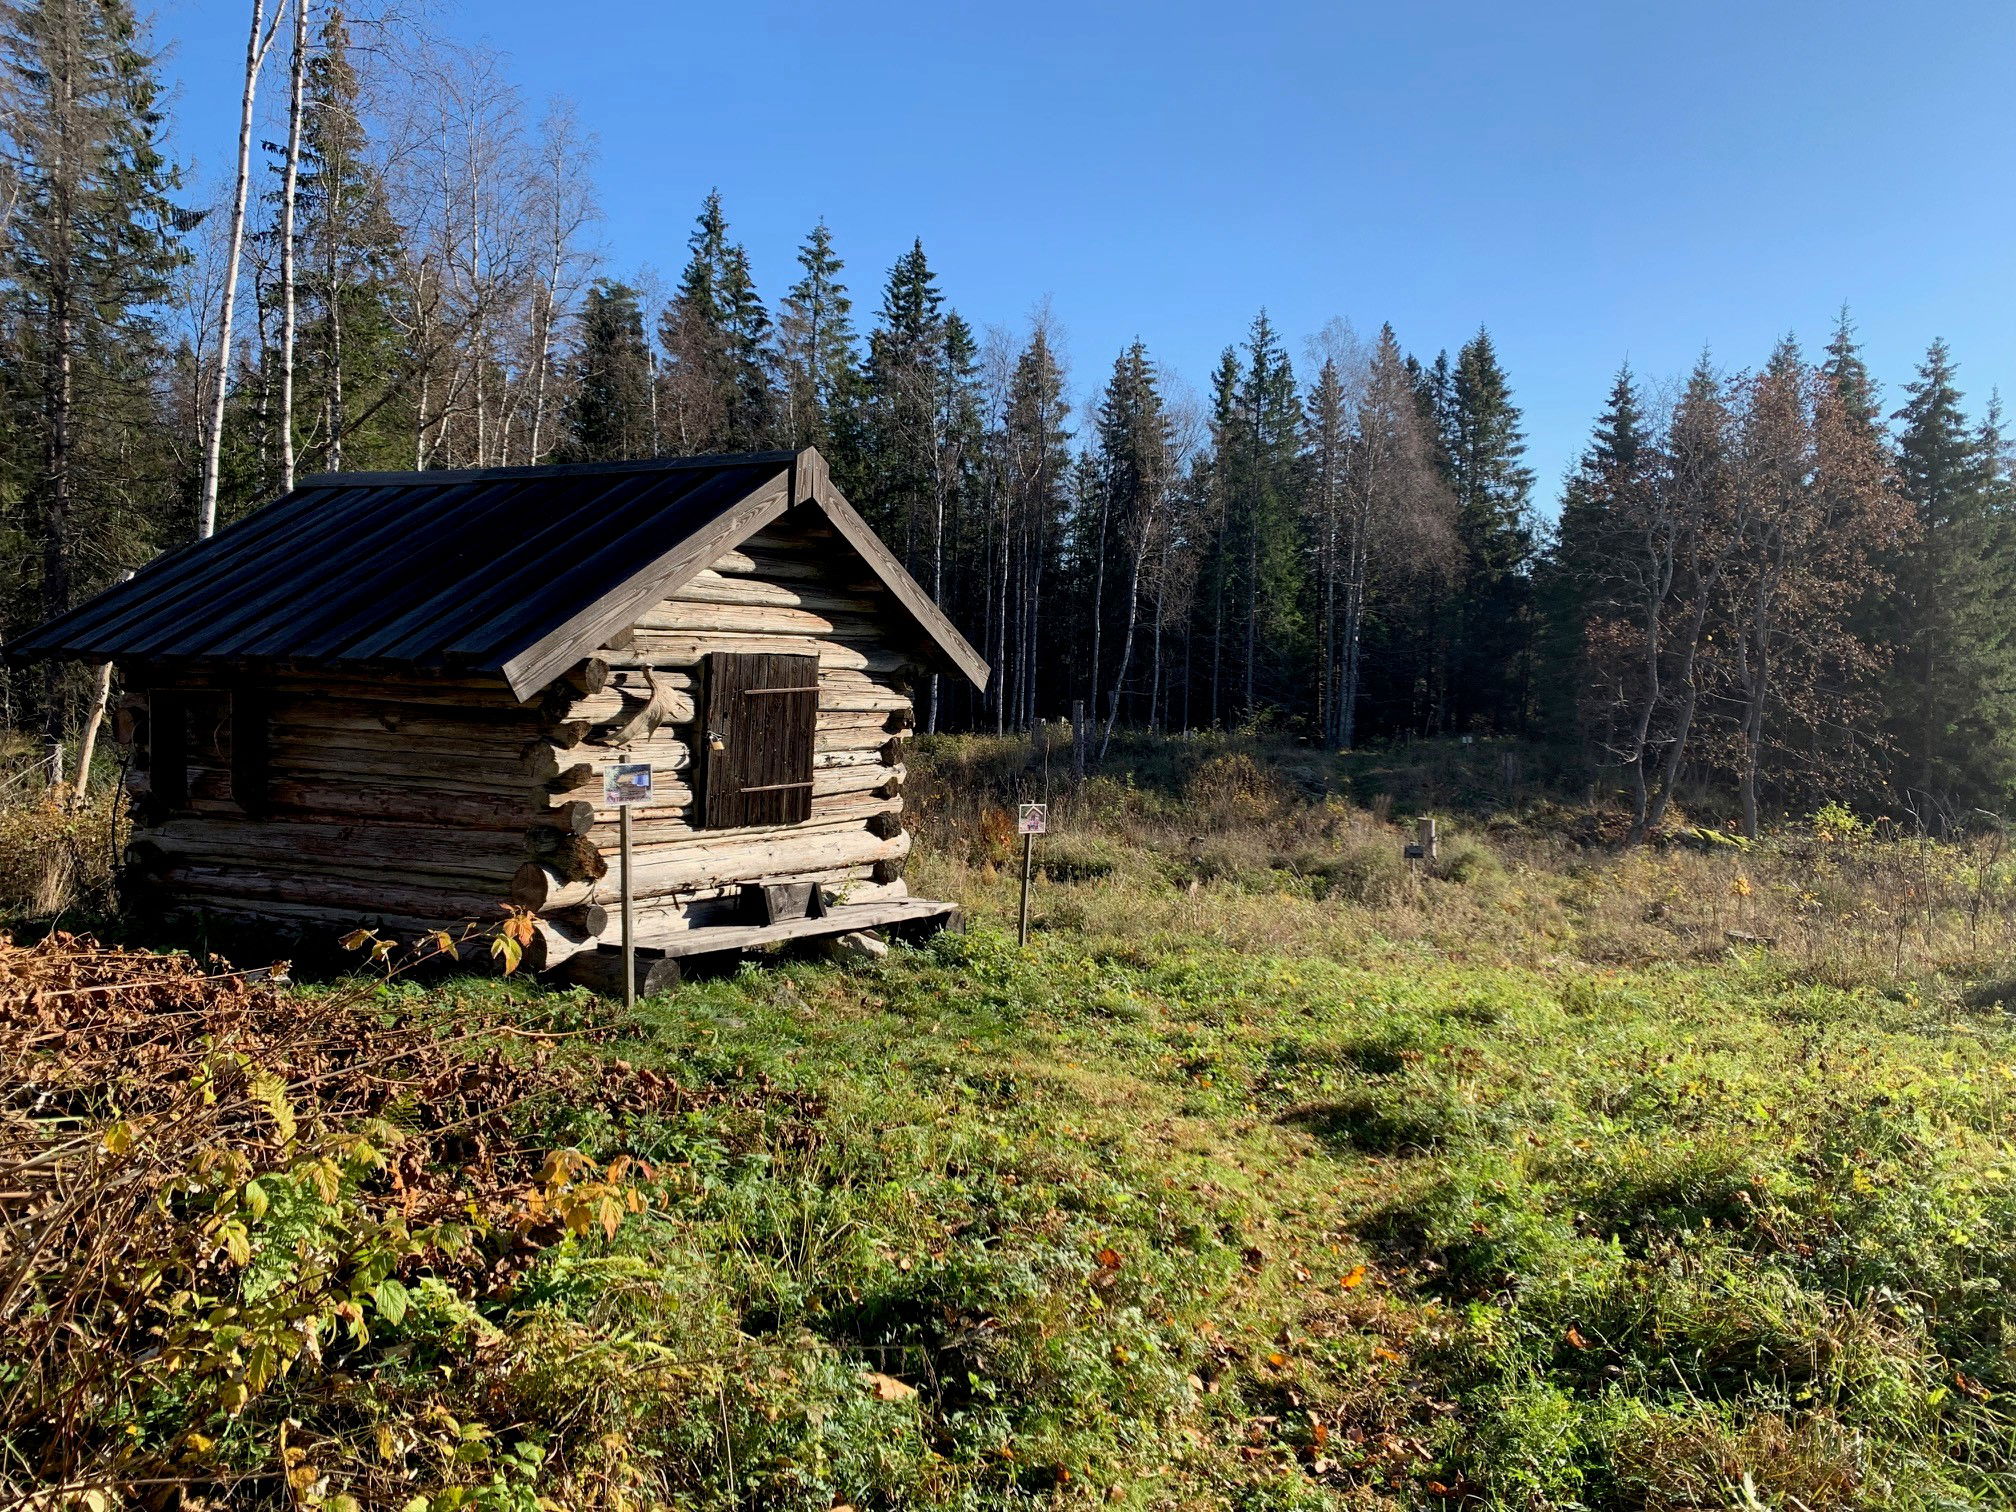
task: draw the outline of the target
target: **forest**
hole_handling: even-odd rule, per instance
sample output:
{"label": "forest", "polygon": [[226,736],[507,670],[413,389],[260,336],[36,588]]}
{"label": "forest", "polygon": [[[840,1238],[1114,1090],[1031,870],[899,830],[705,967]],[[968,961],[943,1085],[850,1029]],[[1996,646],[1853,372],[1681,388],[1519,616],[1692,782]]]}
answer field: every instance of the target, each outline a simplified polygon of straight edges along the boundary
{"label": "forest", "polygon": [[[1591,375],[1592,435],[1560,491],[1526,465],[1516,386],[1484,326],[1455,352],[1411,352],[1391,325],[1363,335],[1341,319],[1300,341],[1259,308],[1194,396],[1142,340],[1074,377],[1047,305],[1013,330],[969,320],[917,242],[881,277],[851,271],[823,222],[807,230],[787,288],[761,291],[719,193],[704,199],[686,247],[659,249],[677,280],[614,272],[596,247],[595,145],[563,106],[534,112],[493,59],[333,5],[252,3],[235,171],[218,204],[200,203],[169,156],[158,42],[123,0],[29,0],[4,9],[6,217],[0,243],[0,628],[10,637],[318,472],[520,465],[818,446],[839,483],[996,669],[985,693],[928,686],[919,707],[926,731],[1015,732],[1084,704],[1101,751],[1118,731],[1246,730],[1341,749],[1427,737],[1509,738],[1556,749],[1627,811],[1633,839],[1656,831],[1683,790],[1716,794],[1716,819],[1753,836],[1773,817],[1837,801],[1938,833],[2002,812],[2016,787],[2016,655],[2005,612],[2016,578],[2016,462],[1995,401],[1968,406],[1941,340],[1888,399],[1865,363],[1847,310],[1823,347],[1703,357],[1689,373]],[[76,668],[6,671],[4,721],[58,739],[84,722],[93,680]]]}

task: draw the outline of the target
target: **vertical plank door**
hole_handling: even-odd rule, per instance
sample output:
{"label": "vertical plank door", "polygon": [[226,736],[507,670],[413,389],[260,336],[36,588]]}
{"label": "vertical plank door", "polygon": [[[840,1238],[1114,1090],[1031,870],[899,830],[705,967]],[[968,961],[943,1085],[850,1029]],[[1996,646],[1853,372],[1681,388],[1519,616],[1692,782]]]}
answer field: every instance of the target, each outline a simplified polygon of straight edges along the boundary
{"label": "vertical plank door", "polygon": [[802,823],[810,816],[818,696],[817,659],[804,655],[723,653],[709,654],[699,732],[703,773],[701,824],[709,830]]}

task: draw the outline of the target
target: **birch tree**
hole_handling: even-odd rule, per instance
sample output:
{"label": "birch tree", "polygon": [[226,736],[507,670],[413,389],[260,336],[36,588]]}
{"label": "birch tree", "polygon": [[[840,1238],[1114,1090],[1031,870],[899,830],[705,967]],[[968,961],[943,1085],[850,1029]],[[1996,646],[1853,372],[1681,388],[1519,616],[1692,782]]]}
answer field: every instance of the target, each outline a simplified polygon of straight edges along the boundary
{"label": "birch tree", "polygon": [[251,169],[252,138],[258,86],[265,60],[285,14],[285,0],[268,14],[267,0],[252,0],[241,94],[235,177],[231,204],[226,267],[218,325],[218,349],[221,354],[207,420],[203,469],[199,484],[197,535],[208,538],[216,528],[219,471],[225,415],[230,387],[230,354],[232,350],[239,268],[243,255]]}

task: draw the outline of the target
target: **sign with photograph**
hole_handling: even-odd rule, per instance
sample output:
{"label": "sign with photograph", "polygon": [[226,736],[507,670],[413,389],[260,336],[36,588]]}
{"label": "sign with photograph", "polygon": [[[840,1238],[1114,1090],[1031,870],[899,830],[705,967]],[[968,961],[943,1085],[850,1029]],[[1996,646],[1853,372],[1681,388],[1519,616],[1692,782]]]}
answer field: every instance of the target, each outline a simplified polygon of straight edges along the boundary
{"label": "sign with photograph", "polygon": [[1024,803],[1019,805],[1017,833],[1024,835],[1039,835],[1047,833],[1047,803]]}
{"label": "sign with photograph", "polygon": [[648,764],[617,764],[605,768],[604,803],[611,805],[629,805],[649,802],[652,795],[652,767]]}

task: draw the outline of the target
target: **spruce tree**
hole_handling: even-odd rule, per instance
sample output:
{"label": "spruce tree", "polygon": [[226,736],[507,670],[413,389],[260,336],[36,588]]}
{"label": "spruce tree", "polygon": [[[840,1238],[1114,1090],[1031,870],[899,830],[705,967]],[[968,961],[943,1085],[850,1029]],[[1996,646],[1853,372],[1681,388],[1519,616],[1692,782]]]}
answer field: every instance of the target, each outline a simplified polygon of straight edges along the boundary
{"label": "spruce tree", "polygon": [[346,17],[340,8],[329,11],[308,67],[299,189],[301,322],[296,401],[308,470],[398,467],[410,451],[411,407],[401,399],[406,356],[396,306],[401,234],[370,152]]}
{"label": "spruce tree", "polygon": [[1046,685],[1043,676],[1050,638],[1069,628],[1067,616],[1050,614],[1045,589],[1056,581],[1071,472],[1064,370],[1045,326],[1039,321],[1011,372],[997,445],[1005,488],[1001,524],[1004,593],[998,715],[1003,727],[1026,728],[1037,716]]}
{"label": "spruce tree", "polygon": [[1302,539],[1299,532],[1302,412],[1292,365],[1264,309],[1252,325],[1238,398],[1240,420],[1233,504],[1241,558],[1239,578],[1243,627],[1241,709],[1249,721],[1270,704],[1297,710],[1307,697],[1292,673],[1299,662],[1304,631]]}
{"label": "spruce tree", "polygon": [[1934,341],[1894,418],[1901,425],[1897,446],[1900,483],[1916,517],[1917,539],[1897,555],[1889,632],[1897,651],[1889,692],[1887,724],[1896,754],[1894,784],[1904,805],[1928,827],[1943,828],[1965,821],[1974,809],[2004,810],[2016,794],[2016,642],[2008,618],[2016,597],[2016,566],[2007,536],[2007,471],[1998,436],[1968,424],[1946,343]]}
{"label": "spruce tree", "polygon": [[[152,383],[161,357],[155,313],[183,256],[169,199],[176,180],[162,153],[157,66],[127,0],[35,0],[8,9],[0,23],[0,54],[16,92],[6,131],[15,200],[5,229],[11,304],[25,379],[15,393],[28,404],[12,428],[23,449],[12,459],[25,509],[25,535],[37,548],[32,591],[21,608],[34,618],[61,614],[82,594],[153,554],[172,534],[162,432]],[[39,714],[55,732],[65,723],[59,671],[45,678]]]}
{"label": "spruce tree", "polygon": [[1579,731],[1585,742],[1604,744],[1603,726],[1616,712],[1616,699],[1607,692],[1593,687],[1588,638],[1592,622],[1613,622],[1628,612],[1619,595],[1643,573],[1637,555],[1656,458],[1636,377],[1627,364],[1618,370],[1593,434],[1565,488],[1561,511],[1548,552],[1535,568],[1536,666],[1540,674],[1534,700],[1537,725],[1544,731]]}
{"label": "spruce tree", "polygon": [[779,438],[790,447],[818,446],[842,474],[852,472],[834,456],[836,439],[847,427],[847,417],[842,413],[854,399],[858,381],[851,300],[840,277],[844,264],[834,251],[830,231],[823,221],[815,226],[796,256],[803,275],[787,292],[777,311],[777,344],[781,372]]}
{"label": "spruce tree", "polygon": [[1523,726],[1530,675],[1530,572],[1535,544],[1529,508],[1533,474],[1521,461],[1525,449],[1518,411],[1488,332],[1481,329],[1459,352],[1449,387],[1445,429],[1451,483],[1458,505],[1457,523],[1464,560],[1454,603],[1448,684],[1450,716],[1456,728],[1510,731]]}
{"label": "spruce tree", "polygon": [[756,289],[745,249],[731,241],[719,191],[708,194],[689,240],[690,257],[661,323],[661,340],[667,356],[666,387],[673,446],[687,453],[753,450],[768,445],[773,434],[774,397],[770,376],[769,319]]}
{"label": "spruce tree", "polygon": [[631,460],[651,455],[651,367],[637,290],[621,283],[601,278],[589,290],[581,317],[579,345],[573,361],[574,391],[565,409],[560,460],[575,462]]}
{"label": "spruce tree", "polygon": [[[1098,521],[1089,668],[1092,682],[1094,717],[1105,714],[1109,738],[1132,680],[1144,574],[1149,553],[1160,530],[1173,471],[1171,425],[1145,345],[1137,339],[1117,359],[1097,411],[1097,447],[1093,457]],[[1107,647],[1115,660],[1110,677],[1102,678]],[[1103,709],[1097,694],[1106,692]]]}
{"label": "spruce tree", "polygon": [[1200,467],[1198,490],[1202,502],[1204,591],[1198,595],[1199,630],[1210,638],[1209,667],[1195,669],[1201,681],[1198,698],[1213,728],[1221,726],[1231,709],[1228,679],[1234,666],[1234,588],[1239,557],[1234,538],[1234,497],[1243,475],[1244,427],[1239,395],[1241,368],[1236,348],[1227,346],[1214,370],[1211,387],[1210,450]]}
{"label": "spruce tree", "polygon": [[893,266],[884,285],[883,299],[869,341],[865,375],[870,486],[858,502],[914,572],[919,562],[919,550],[930,540],[939,473],[941,358],[945,334],[944,300],[919,240]]}

